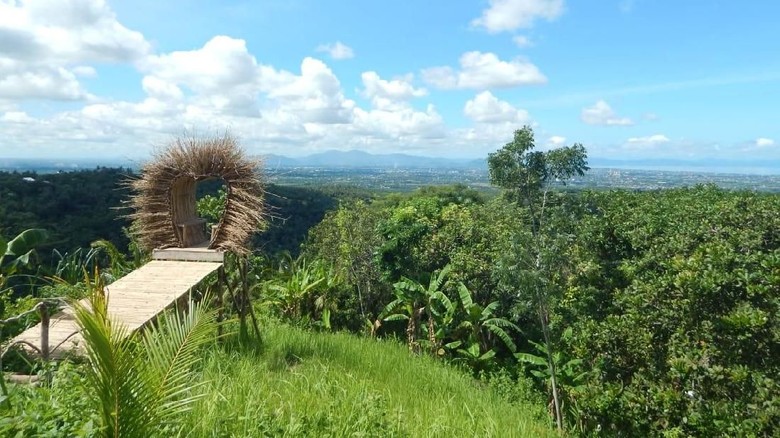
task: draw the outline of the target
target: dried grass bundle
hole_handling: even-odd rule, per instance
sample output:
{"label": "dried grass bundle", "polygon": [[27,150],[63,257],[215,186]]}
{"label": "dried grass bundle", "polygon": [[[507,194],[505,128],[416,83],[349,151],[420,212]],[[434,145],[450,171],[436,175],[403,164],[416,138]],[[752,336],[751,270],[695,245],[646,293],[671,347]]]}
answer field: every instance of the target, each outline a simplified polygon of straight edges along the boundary
{"label": "dried grass bundle", "polygon": [[189,137],[178,138],[161,151],[156,152],[152,161],[143,166],[140,177],[128,182],[134,193],[127,205],[135,211],[127,215],[133,222],[132,232],[141,247],[147,250],[158,248],[179,247],[181,243],[175,229],[172,196],[176,186],[194,186],[194,182],[220,177],[225,182],[227,195],[225,211],[209,244],[209,248],[244,254],[248,253],[247,242],[253,232],[265,229],[264,191],[262,182],[256,170],[261,163],[246,156],[232,136],[227,135],[217,138],[205,139]]}

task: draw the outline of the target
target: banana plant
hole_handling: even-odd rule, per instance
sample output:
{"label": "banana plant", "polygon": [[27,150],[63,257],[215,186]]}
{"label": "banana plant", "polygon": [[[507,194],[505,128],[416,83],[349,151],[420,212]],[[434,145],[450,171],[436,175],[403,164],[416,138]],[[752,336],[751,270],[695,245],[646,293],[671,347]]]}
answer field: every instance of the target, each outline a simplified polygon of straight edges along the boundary
{"label": "banana plant", "polygon": [[[554,362],[561,405],[561,410],[565,412],[575,407],[575,395],[583,390],[588,380],[597,370],[582,371],[583,361],[577,358],[567,360],[559,350],[549,356],[545,344],[530,341],[539,355],[521,352],[515,354],[515,358],[521,363],[529,366],[531,374],[544,384],[550,392],[550,403],[552,407],[552,374],[547,358],[552,357]],[[572,406],[567,409],[567,403]],[[567,332],[571,331],[570,327]]]}
{"label": "banana plant", "polygon": [[54,270],[54,277],[70,285],[74,285],[83,281],[83,272],[92,272],[98,265],[98,257],[101,250],[94,248],[87,249],[83,248],[78,248],[70,252],[63,253],[56,249],[52,251],[52,258],[57,261]]}
{"label": "banana plant", "polygon": [[119,278],[133,270],[138,268],[142,265],[129,262],[124,254],[119,251],[113,243],[104,239],[100,239],[91,243],[91,248],[103,251],[108,257],[110,265],[111,273],[114,278]]}
{"label": "banana plant", "polygon": [[20,233],[10,241],[8,241],[0,237],[0,292],[5,291],[9,279],[18,273],[21,268],[28,267],[31,263],[31,258],[34,254],[37,247],[47,240],[48,236],[47,232],[42,229],[29,229]]}
{"label": "banana plant", "polygon": [[509,331],[520,332],[519,327],[513,323],[496,315],[499,306],[499,302],[492,302],[484,307],[474,302],[470,290],[462,283],[458,283],[458,295],[462,320],[457,328],[456,335],[459,339],[444,345],[447,349],[454,351],[457,356],[456,360],[465,362],[475,371],[487,369],[492,364],[491,359],[496,355],[495,344],[495,339],[499,339],[509,351],[513,353],[517,350]]}
{"label": "banana plant", "polygon": [[280,262],[275,278],[267,281],[264,288],[266,293],[266,304],[277,310],[282,317],[292,321],[297,321],[301,319],[304,302],[315,289],[328,278],[317,267],[307,263],[303,258],[294,259],[288,256]]}
{"label": "banana plant", "polygon": [[431,317],[433,304],[444,295],[441,290],[446,283],[446,279],[452,269],[449,264],[439,271],[432,274],[427,287],[418,282],[406,277],[394,284],[394,292],[396,299],[389,303],[381,312],[380,317],[385,321],[391,321],[402,320],[407,321],[406,333],[407,343],[411,352],[420,353],[421,345],[417,338],[422,330],[421,322],[426,317],[428,338],[427,343],[434,349],[440,340],[436,338],[436,331],[435,318]]}

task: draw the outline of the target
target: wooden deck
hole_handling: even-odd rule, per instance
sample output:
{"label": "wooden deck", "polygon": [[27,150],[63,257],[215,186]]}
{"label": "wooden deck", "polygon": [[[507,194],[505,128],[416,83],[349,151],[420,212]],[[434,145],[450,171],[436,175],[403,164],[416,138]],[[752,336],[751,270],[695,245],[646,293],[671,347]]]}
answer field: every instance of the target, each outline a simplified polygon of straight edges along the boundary
{"label": "wooden deck", "polygon": [[[154,260],[106,287],[108,298],[108,314],[126,325],[131,333],[153,321],[163,311],[185,296],[209,274],[218,269],[223,263],[208,261],[184,261]],[[83,341],[78,333],[78,328],[71,308],[66,308],[51,317],[49,335],[49,348],[52,358],[57,359],[72,352],[77,354],[83,351]],[[39,324],[21,333],[10,342],[25,341],[40,348],[41,340],[41,325]]]}

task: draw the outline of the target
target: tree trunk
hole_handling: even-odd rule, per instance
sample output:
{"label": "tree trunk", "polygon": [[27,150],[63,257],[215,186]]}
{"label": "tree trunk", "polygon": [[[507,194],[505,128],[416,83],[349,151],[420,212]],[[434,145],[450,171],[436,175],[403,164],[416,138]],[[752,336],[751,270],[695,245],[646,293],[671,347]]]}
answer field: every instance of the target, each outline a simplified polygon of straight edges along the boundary
{"label": "tree trunk", "polygon": [[410,352],[414,353],[418,353],[419,351],[416,335],[418,330],[420,317],[420,313],[421,309],[416,308],[412,308],[412,310],[407,328],[407,339]]}
{"label": "tree trunk", "polygon": [[547,355],[548,370],[551,377],[551,390],[553,398],[554,413],[557,427],[560,432],[563,428],[563,417],[559,398],[559,394],[557,386],[557,372],[553,356],[552,345],[550,337],[546,311],[540,302],[539,311],[539,315],[543,333]]}
{"label": "tree trunk", "polygon": [[429,314],[428,325],[428,337],[430,345],[431,352],[435,357],[437,352],[438,348],[435,330],[435,323],[433,318]]}

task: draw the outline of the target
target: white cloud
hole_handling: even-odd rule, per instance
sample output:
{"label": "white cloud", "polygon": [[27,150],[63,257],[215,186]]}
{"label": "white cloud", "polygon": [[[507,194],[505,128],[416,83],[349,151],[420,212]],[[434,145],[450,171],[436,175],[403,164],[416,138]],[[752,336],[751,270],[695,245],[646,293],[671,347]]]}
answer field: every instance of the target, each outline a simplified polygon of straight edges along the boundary
{"label": "white cloud", "polygon": [[354,52],[352,48],[346,45],[339,41],[335,43],[331,44],[323,44],[317,47],[316,50],[318,52],[323,52],[328,54],[332,59],[336,60],[340,60],[349,59],[354,57]]}
{"label": "white cloud", "polygon": [[[138,64],[143,76],[140,85],[147,96],[138,101],[103,101],[38,119],[26,115],[13,106],[0,106],[0,136],[12,139],[9,148],[24,143],[29,149],[76,146],[84,153],[91,149],[92,153],[141,155],[157,144],[188,130],[208,133],[229,129],[243,140],[254,153],[269,152],[292,154],[321,150],[355,148],[377,152],[391,150],[424,151],[441,145],[445,147],[449,131],[433,104],[422,110],[414,109],[407,101],[427,95],[427,90],[413,86],[411,75],[387,80],[372,71],[363,75],[363,94],[372,101],[371,109],[363,109],[345,96],[339,79],[323,61],[304,57],[296,74],[259,63],[248,51],[244,41],[219,35],[197,49],[150,56]],[[65,149],[59,149],[61,155],[70,153]],[[105,144],[113,144],[114,148],[104,149]]]}
{"label": "white cloud", "polygon": [[517,47],[521,48],[525,48],[533,46],[533,42],[527,36],[517,35],[512,38],[512,40]]}
{"label": "white cloud", "polygon": [[199,49],[187,51],[178,51],[149,57],[143,61],[141,69],[160,79],[183,85],[198,93],[215,93],[241,85],[251,85],[258,89],[270,90],[289,79],[291,75],[278,72],[270,67],[260,65],[254,56],[248,52],[245,40],[224,36],[215,36]]}
{"label": "white cloud", "polygon": [[663,144],[669,143],[670,139],[666,136],[661,134],[652,135],[643,137],[632,137],[627,139],[626,144],[626,148],[631,149],[650,149]]}
{"label": "white cloud", "polygon": [[496,123],[509,122],[517,124],[526,123],[529,119],[529,115],[526,110],[516,108],[506,101],[502,101],[497,98],[488,90],[478,94],[472,99],[467,101],[464,107],[464,114],[476,122],[483,123]]}
{"label": "white cloud", "polygon": [[482,15],[471,22],[472,26],[481,27],[492,33],[496,33],[504,31],[512,31],[521,28],[531,28],[536,20],[543,19],[551,21],[561,16],[564,11],[564,0],[489,0],[490,7],[482,11]]}
{"label": "white cloud", "polygon": [[422,88],[415,88],[412,83],[413,79],[413,75],[407,75],[403,77],[390,80],[384,80],[374,71],[363,72],[361,76],[364,88],[360,93],[365,97],[371,100],[373,107],[379,109],[398,109],[408,107],[408,100],[413,98],[426,96],[428,93],[426,89]]}
{"label": "white cloud", "polygon": [[173,100],[181,100],[184,96],[182,90],[174,83],[168,82],[156,76],[145,76],[142,80],[142,87],[145,93],[152,97]]}
{"label": "white cloud", "polygon": [[755,146],[761,148],[766,147],[770,147],[775,145],[775,141],[773,139],[761,137],[762,138],[757,138],[755,141]]}
{"label": "white cloud", "polygon": [[464,53],[459,60],[461,71],[456,71],[448,66],[435,67],[422,70],[423,79],[432,86],[442,89],[480,89],[505,88],[534,84],[543,84],[547,82],[547,78],[543,75],[535,65],[523,59],[515,59],[511,61],[501,61],[496,54],[474,51]]}
{"label": "white cloud", "polygon": [[141,33],[129,29],[118,22],[114,13],[103,0],[77,0],[65,1],[47,0],[20,2],[0,2],[0,90],[0,97],[19,99],[39,99],[72,100],[85,99],[90,97],[79,82],[78,77],[95,77],[96,71],[86,63],[96,62],[112,62],[125,63],[138,61],[149,52],[150,46]]}
{"label": "white cloud", "polygon": [[314,123],[346,123],[350,121],[355,104],[352,100],[346,99],[341,88],[340,81],[325,63],[317,59],[306,57],[301,64],[301,75],[295,77],[287,83],[268,92],[268,96],[276,101],[280,108],[298,115],[303,122]]}
{"label": "white cloud", "polygon": [[259,116],[258,97],[259,92],[274,90],[287,85],[296,79],[292,73],[277,70],[272,67],[259,64],[254,56],[248,52],[245,41],[225,36],[215,36],[199,49],[187,51],[179,51],[148,57],[140,63],[141,69],[148,73],[143,82],[144,89],[149,95],[180,98],[183,94],[180,86],[191,90],[201,105],[212,105],[218,110],[230,114],[242,116]]}
{"label": "white cloud", "polygon": [[554,147],[560,147],[564,145],[566,141],[566,137],[553,135],[547,141],[547,145]]}
{"label": "white cloud", "polygon": [[131,62],[142,57],[150,50],[150,46],[141,33],[129,29],[118,22],[115,15],[104,0],[43,0],[19,2],[0,3],[0,53],[12,59],[28,59],[41,58],[45,61],[64,63],[102,61],[115,62]]}
{"label": "white cloud", "polygon": [[89,94],[83,89],[74,72],[63,67],[58,67],[41,65],[37,66],[23,65],[16,63],[0,63],[0,98],[14,99],[18,100],[29,99],[76,100],[88,98]]}
{"label": "white cloud", "polygon": [[629,118],[617,116],[613,109],[603,100],[598,100],[593,106],[584,108],[583,109],[580,116],[581,120],[587,124],[594,125],[619,126],[624,126],[633,125],[633,121]]}
{"label": "white cloud", "polygon": [[8,123],[28,123],[34,120],[25,112],[21,111],[7,111],[0,117],[0,121]]}
{"label": "white cloud", "polygon": [[432,105],[428,105],[426,111],[422,112],[407,108],[393,111],[379,110],[366,111],[359,108],[355,109],[354,133],[369,137],[382,137],[386,139],[396,139],[404,141],[418,141],[428,139],[442,138],[446,136],[446,128],[441,117]]}

